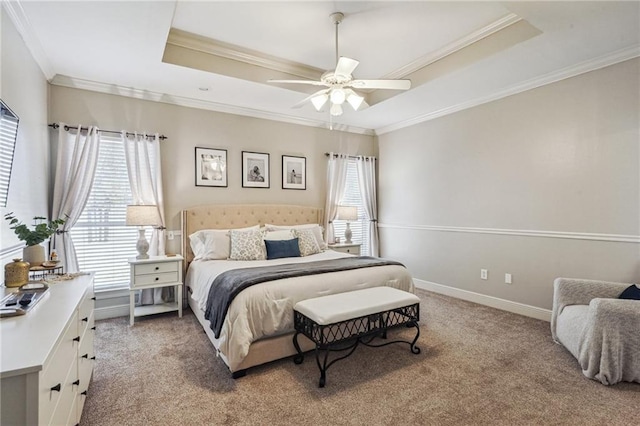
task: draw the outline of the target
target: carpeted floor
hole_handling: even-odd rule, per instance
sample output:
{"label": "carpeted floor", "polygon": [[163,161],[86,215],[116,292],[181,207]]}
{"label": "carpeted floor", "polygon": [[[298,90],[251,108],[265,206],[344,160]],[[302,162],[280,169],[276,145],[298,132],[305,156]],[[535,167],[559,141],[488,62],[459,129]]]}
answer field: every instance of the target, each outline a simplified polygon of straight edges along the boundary
{"label": "carpeted floor", "polygon": [[[360,346],[351,357],[337,363],[328,370],[327,388],[317,388],[318,370],[313,357],[307,356],[303,365],[295,365],[289,358],[251,369],[246,377],[233,381],[224,363],[215,357],[213,348],[190,310],[180,320],[175,313],[138,319],[134,327],[129,327],[127,317],[97,322],[96,349],[97,361],[80,425],[287,425],[291,424],[362,425],[416,424],[421,425],[558,425],[637,425],[640,402],[640,384],[622,383],[609,388],[584,377],[575,359],[562,347],[552,342],[548,323],[419,290],[421,300],[421,355],[411,355],[407,345],[392,345],[377,349]],[[412,338],[414,331],[405,329],[398,332]]]}

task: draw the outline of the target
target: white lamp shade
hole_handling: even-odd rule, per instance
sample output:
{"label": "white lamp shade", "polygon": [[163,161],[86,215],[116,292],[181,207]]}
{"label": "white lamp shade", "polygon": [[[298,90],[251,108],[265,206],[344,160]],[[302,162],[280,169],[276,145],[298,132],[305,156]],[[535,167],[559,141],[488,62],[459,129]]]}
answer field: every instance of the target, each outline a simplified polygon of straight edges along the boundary
{"label": "white lamp shade", "polygon": [[128,205],[126,212],[126,225],[131,226],[160,226],[161,222],[157,205]]}
{"label": "white lamp shade", "polygon": [[322,94],[311,98],[311,101],[313,105],[317,111],[320,111],[329,98],[327,94]]}
{"label": "white lamp shade", "polygon": [[330,109],[330,114],[333,116],[338,116],[342,115],[343,111],[341,105],[337,104],[333,104]]}
{"label": "white lamp shade", "polygon": [[355,221],[358,219],[357,212],[357,207],[355,206],[338,206],[337,215],[337,220]]}
{"label": "white lamp shade", "polygon": [[353,109],[357,111],[358,109],[361,105],[364,100],[364,98],[354,93],[353,93],[348,96],[347,100],[350,105],[351,105]]}
{"label": "white lamp shade", "polygon": [[346,98],[346,94],[344,90],[337,88],[339,89],[335,89],[331,90],[330,97],[332,103],[335,104],[340,105],[345,102]]}

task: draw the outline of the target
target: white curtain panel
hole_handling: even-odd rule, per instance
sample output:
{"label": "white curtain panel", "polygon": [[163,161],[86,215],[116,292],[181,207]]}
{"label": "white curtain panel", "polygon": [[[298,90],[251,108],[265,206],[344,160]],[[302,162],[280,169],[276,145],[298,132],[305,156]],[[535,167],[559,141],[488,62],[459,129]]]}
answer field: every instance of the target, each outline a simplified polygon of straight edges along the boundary
{"label": "white curtain panel", "polygon": [[[90,126],[85,136],[79,131],[73,133],[65,129],[65,123],[60,123],[58,135],[58,144],[53,197],[52,214],[53,219],[64,218],[67,222],[62,226],[61,233],[54,235],[54,246],[65,271],[70,272],[77,272],[79,268],[74,245],[69,231],[75,224],[83,211],[86,204],[93,184],[100,146],[99,128]],[[83,126],[77,125],[79,129]]]}
{"label": "white curtain panel", "polygon": [[379,243],[377,221],[377,206],[376,183],[376,157],[367,157],[359,156],[356,161],[362,201],[367,219],[370,221],[369,232],[370,246],[370,255],[377,257],[379,254]]}
{"label": "white curtain panel", "polygon": [[[165,224],[161,164],[160,143],[158,134],[149,137],[145,134],[138,134],[128,135],[124,130],[121,134],[123,142],[132,196],[133,204],[144,205],[157,205],[162,226],[153,229],[149,249],[149,255],[165,255],[165,248],[164,230]],[[162,303],[172,298],[173,288],[159,288],[143,291],[140,300],[141,305]]]}
{"label": "white curtain panel", "polygon": [[334,239],[334,230],[332,222],[336,218],[338,205],[344,194],[346,183],[347,166],[349,158],[347,154],[334,154],[332,151],[329,155],[327,170],[327,178],[326,183],[327,193],[325,205],[325,219],[324,224],[326,232],[326,238],[328,243],[333,243]]}

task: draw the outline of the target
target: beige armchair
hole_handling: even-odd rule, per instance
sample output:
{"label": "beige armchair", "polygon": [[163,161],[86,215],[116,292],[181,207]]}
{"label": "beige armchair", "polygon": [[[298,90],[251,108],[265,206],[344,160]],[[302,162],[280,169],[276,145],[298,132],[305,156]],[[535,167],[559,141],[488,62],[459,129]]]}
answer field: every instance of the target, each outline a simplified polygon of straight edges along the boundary
{"label": "beige armchair", "polygon": [[584,375],[608,386],[622,381],[640,382],[640,301],[618,299],[618,295],[631,284],[588,280],[559,278],[554,281],[554,291],[551,330],[554,341],[563,344],[578,361]]}

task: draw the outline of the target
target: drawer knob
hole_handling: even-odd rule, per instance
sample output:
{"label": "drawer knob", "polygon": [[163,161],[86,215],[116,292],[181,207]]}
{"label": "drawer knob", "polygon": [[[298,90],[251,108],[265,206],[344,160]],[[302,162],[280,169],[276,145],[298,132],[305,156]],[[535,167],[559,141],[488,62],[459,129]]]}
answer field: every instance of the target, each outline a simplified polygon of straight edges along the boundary
{"label": "drawer knob", "polygon": [[159,279],[159,277],[155,277],[155,281],[158,281]]}
{"label": "drawer knob", "polygon": [[89,359],[94,360],[97,358],[94,356],[93,356]]}
{"label": "drawer knob", "polygon": [[88,322],[88,317],[83,317],[81,321],[86,322]]}
{"label": "drawer knob", "polygon": [[73,338],[73,341],[79,342],[80,340],[80,336],[76,336],[78,337]]}
{"label": "drawer knob", "polygon": [[79,379],[75,381],[72,383],[72,385],[77,386],[79,386],[80,382]]}
{"label": "drawer knob", "polygon": [[96,299],[96,297],[91,297],[91,300],[95,301]]}
{"label": "drawer knob", "polygon": [[83,355],[80,357],[82,358],[88,359],[88,353]]}
{"label": "drawer knob", "polygon": [[92,326],[94,327],[91,327],[91,330],[96,330],[96,326]]}
{"label": "drawer knob", "polygon": [[85,395],[87,395],[87,391],[86,390],[82,392],[81,391],[81,395],[87,396]]}
{"label": "drawer knob", "polygon": [[155,270],[158,271],[159,269],[158,265],[157,267],[156,265]]}
{"label": "drawer knob", "polygon": [[52,387],[51,386],[51,391],[53,391],[60,392],[61,388],[61,384],[59,382],[58,384]]}

